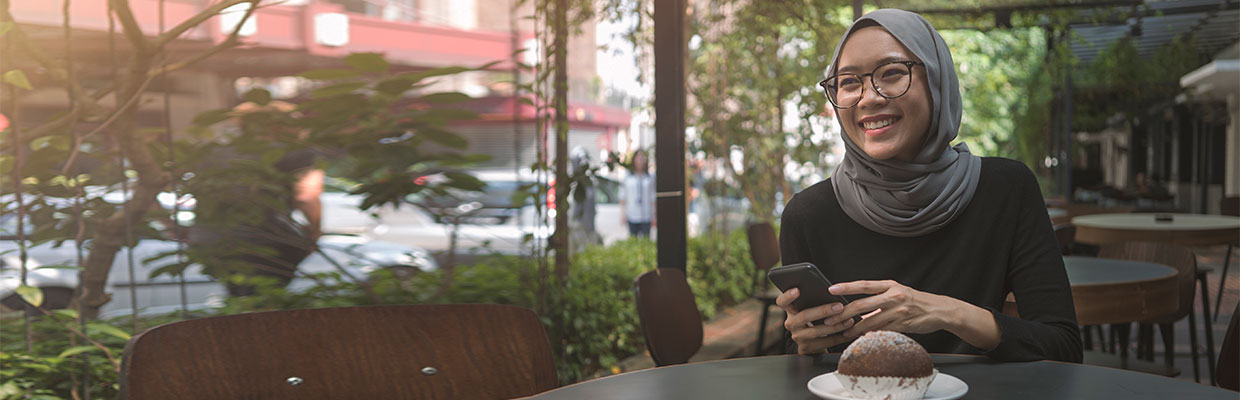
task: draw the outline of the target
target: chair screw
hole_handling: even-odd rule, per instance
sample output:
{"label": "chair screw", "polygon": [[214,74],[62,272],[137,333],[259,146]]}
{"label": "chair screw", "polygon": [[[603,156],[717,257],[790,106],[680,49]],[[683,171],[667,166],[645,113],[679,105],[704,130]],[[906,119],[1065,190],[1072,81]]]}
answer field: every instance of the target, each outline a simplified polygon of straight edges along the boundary
{"label": "chair screw", "polygon": [[424,375],[429,376],[434,375],[438,373],[437,369],[433,367],[425,367],[421,369],[421,371]]}
{"label": "chair screw", "polygon": [[301,385],[304,381],[302,378],[294,376],[295,377],[290,377],[286,379],[286,383],[290,385],[291,386],[296,386]]}

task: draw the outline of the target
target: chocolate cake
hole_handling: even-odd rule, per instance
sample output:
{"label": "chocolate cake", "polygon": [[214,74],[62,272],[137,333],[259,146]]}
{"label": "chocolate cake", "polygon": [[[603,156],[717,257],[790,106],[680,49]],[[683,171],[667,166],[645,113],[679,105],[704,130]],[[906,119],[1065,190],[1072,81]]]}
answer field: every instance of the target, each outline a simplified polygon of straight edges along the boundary
{"label": "chocolate cake", "polygon": [[848,346],[841,356],[838,370],[834,373],[843,387],[854,397],[862,399],[906,400],[921,399],[937,375],[929,355],[922,346],[910,338],[900,333],[888,331],[873,331],[865,334]]}
{"label": "chocolate cake", "polygon": [[903,334],[889,331],[873,331],[865,334],[853,342],[843,353],[840,360],[838,373],[846,375],[861,376],[923,377],[932,374],[933,365],[928,354],[920,344]]}

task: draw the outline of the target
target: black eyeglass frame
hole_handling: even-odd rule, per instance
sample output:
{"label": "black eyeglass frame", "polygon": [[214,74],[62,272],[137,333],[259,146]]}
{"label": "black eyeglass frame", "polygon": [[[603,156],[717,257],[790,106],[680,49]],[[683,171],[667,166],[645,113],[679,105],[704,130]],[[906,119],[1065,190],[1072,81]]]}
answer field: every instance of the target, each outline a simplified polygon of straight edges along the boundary
{"label": "black eyeglass frame", "polygon": [[[862,84],[862,89],[861,94],[853,104],[846,106],[840,106],[832,97],[828,86],[828,82],[842,75],[855,75],[859,78],[868,77],[874,91],[884,98],[893,99],[900,97],[907,93],[911,85],[911,80],[912,70],[914,66],[926,66],[923,62],[907,60],[901,61],[894,61],[877,66],[872,72],[865,74],[835,74],[817,83],[823,90],[830,103],[838,109],[845,109],[850,108],[859,103],[864,94],[864,84]],[[892,64],[901,64],[905,66],[910,74],[909,85],[905,87],[901,93],[893,95],[888,95],[878,88],[874,80],[874,75],[878,70]]]}

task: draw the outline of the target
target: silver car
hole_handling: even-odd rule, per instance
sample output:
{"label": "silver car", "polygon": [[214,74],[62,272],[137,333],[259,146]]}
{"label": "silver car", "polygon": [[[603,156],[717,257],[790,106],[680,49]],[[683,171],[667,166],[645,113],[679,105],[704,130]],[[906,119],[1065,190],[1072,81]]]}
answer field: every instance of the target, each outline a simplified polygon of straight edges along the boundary
{"label": "silver car", "polygon": [[[178,251],[179,242],[163,239],[142,239],[132,250],[125,248],[116,255],[108,281],[107,291],[113,299],[102,307],[100,317],[107,318],[132,314],[135,303],[140,316],[173,312],[184,307],[190,310],[221,306],[227,294],[225,287],[213,278],[203,273],[199,265],[191,265],[183,274],[185,299],[182,303],[181,278],[167,274],[151,277],[152,271],[171,262],[171,257],[150,263],[145,260]],[[304,290],[316,284],[308,275],[325,272],[338,272],[347,279],[363,279],[378,269],[398,269],[402,272],[435,270],[439,267],[429,253],[421,248],[394,243],[373,240],[354,235],[326,234],[318,240],[320,252],[313,253],[298,265],[299,275],[289,285],[289,290]],[[26,249],[27,285],[40,288],[44,295],[44,307],[51,309],[68,307],[74,288],[78,285],[77,250],[70,241],[58,247],[46,242]],[[0,303],[11,309],[22,309],[23,303],[15,289],[21,284],[20,273],[21,262],[15,235],[0,236]],[[0,214],[0,232],[16,232],[16,214]],[[133,274],[129,273],[131,256],[133,261]]]}

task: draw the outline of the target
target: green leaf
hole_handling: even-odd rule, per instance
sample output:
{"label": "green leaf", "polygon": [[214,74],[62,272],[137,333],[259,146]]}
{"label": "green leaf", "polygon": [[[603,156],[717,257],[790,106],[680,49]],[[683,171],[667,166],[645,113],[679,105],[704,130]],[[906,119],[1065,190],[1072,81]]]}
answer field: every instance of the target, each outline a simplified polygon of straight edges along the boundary
{"label": "green leaf", "polygon": [[264,165],[275,165],[275,163],[281,159],[286,151],[282,149],[270,149],[262,153],[260,157],[260,162]]}
{"label": "green leaf", "polygon": [[423,96],[419,99],[423,101],[434,104],[446,104],[462,102],[472,99],[470,96],[457,92],[443,92],[441,93],[434,93]]}
{"label": "green leaf", "polygon": [[89,345],[82,345],[69,348],[59,354],[57,358],[65,358],[90,351],[100,350],[97,347]]}
{"label": "green leaf", "polygon": [[3,82],[21,88],[28,90],[33,90],[25,74],[20,70],[15,69],[4,73],[3,76]]}
{"label": "green leaf", "polygon": [[98,322],[95,322],[87,324],[87,329],[112,336],[124,340],[129,340],[132,335],[114,326],[104,323]]}
{"label": "green leaf", "polygon": [[80,270],[81,268],[76,266],[70,265],[46,265],[44,266],[40,266],[32,270],[46,269],[69,270]]}
{"label": "green leaf", "polygon": [[0,386],[0,398],[8,399],[12,399],[21,398],[23,394],[23,391],[14,381],[10,380]]}
{"label": "green leaf", "polygon": [[350,93],[367,85],[365,82],[346,82],[327,86],[316,89],[311,93],[312,97],[318,98],[335,96],[337,95]]}
{"label": "green leaf", "polygon": [[0,22],[0,37],[2,37],[10,30],[15,26],[15,23],[11,22]]}
{"label": "green leaf", "polygon": [[375,85],[375,90],[382,93],[393,95],[398,95],[412,88],[415,80],[407,77],[398,76],[381,81]]}
{"label": "green leaf", "polygon": [[473,69],[477,70],[485,70],[490,68],[504,61],[505,60],[496,60],[498,61],[493,61],[480,66],[479,66]]}
{"label": "green leaf", "polygon": [[33,306],[38,307],[42,305],[44,299],[44,295],[42,290],[38,288],[24,285],[16,287],[16,292],[20,295],[22,299]]}
{"label": "green leaf", "polygon": [[201,112],[194,117],[193,124],[201,126],[209,126],[227,120],[232,117],[230,109],[218,109]]}
{"label": "green leaf", "polygon": [[76,320],[78,317],[78,311],[71,309],[59,309],[51,311],[53,314],[64,318]]}
{"label": "green leaf", "polygon": [[349,69],[321,69],[319,70],[312,70],[298,74],[297,76],[308,79],[315,80],[331,80],[349,78],[360,76],[360,71]]}
{"label": "green leaf", "polygon": [[447,172],[443,174],[451,181],[446,185],[453,187],[468,190],[481,190],[485,188],[486,184],[475,176],[461,172]]}
{"label": "green leaf", "polygon": [[438,143],[453,148],[462,149],[468,146],[468,141],[460,136],[451,132],[437,129],[422,129],[417,133],[424,136],[428,139]]}
{"label": "green leaf", "polygon": [[36,138],[29,143],[32,150],[41,150],[49,147],[58,150],[67,150],[69,146],[68,139],[62,136],[53,135],[49,135]]}
{"label": "green leaf", "polygon": [[261,88],[256,88],[250,90],[241,96],[243,100],[254,103],[261,106],[266,105],[272,100],[272,95],[268,90]]}
{"label": "green leaf", "polygon": [[399,77],[405,77],[410,79],[415,82],[417,82],[427,78],[439,76],[455,74],[471,70],[470,68],[455,66],[444,67],[423,71],[407,73],[399,75]]}
{"label": "green leaf", "polygon": [[380,53],[354,53],[345,57],[345,63],[359,71],[371,73],[379,73],[386,72],[389,68],[389,64]]}

